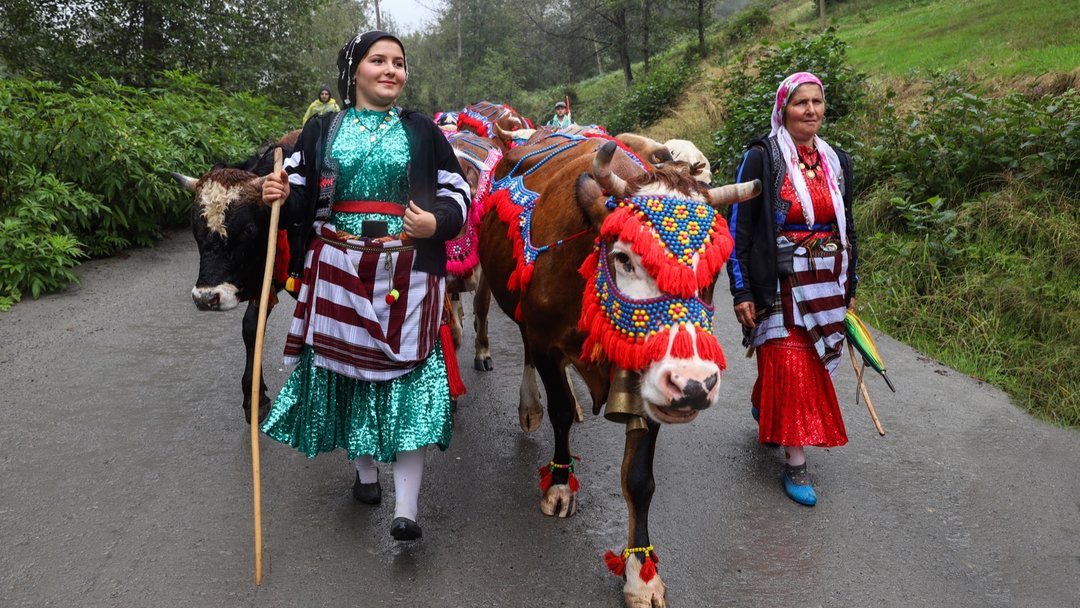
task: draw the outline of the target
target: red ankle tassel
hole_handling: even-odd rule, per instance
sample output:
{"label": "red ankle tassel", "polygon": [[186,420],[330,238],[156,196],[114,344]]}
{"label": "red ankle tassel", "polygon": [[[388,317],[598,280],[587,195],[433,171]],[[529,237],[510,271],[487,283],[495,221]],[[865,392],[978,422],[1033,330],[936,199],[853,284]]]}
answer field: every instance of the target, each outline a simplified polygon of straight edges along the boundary
{"label": "red ankle tassel", "polygon": [[657,573],[654,561],[650,556],[645,559],[639,574],[641,579],[646,583],[656,576]]}
{"label": "red ankle tassel", "polygon": [[578,480],[574,474],[570,472],[568,479],[568,484],[569,488],[572,492],[577,493],[580,488],[580,484]]}
{"label": "red ankle tassel", "polygon": [[604,560],[607,567],[614,575],[621,577],[625,576],[625,559],[619,555],[610,550],[608,550],[604,555]]}
{"label": "red ankle tassel", "polygon": [[546,492],[552,484],[552,474],[548,465],[544,463],[538,470],[540,481],[540,488],[541,492]]}
{"label": "red ankle tassel", "polygon": [[463,381],[460,375],[456,352],[454,348],[452,333],[449,325],[445,324],[440,326],[439,335],[444,357],[448,379],[451,399],[455,399],[467,393],[467,391]]}

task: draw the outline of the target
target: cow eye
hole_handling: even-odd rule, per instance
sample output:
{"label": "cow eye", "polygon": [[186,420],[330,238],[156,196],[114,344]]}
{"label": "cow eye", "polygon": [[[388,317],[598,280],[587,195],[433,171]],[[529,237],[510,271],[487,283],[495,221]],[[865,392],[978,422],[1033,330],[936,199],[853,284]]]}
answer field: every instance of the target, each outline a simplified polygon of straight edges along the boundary
{"label": "cow eye", "polygon": [[634,269],[629,255],[622,251],[618,251],[613,253],[612,257],[617,264],[621,266],[622,270],[627,273],[633,273]]}

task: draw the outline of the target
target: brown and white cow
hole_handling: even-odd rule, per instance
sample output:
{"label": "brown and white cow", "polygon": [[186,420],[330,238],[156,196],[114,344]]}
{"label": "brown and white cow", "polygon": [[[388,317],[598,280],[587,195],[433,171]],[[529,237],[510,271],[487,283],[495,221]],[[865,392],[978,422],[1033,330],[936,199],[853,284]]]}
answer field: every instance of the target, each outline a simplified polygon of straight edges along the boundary
{"label": "brown and white cow", "polygon": [[[198,179],[173,172],[173,177],[194,195],[191,217],[192,232],[199,250],[199,272],[190,296],[200,311],[223,311],[235,309],[240,303],[247,302],[242,324],[242,334],[246,352],[246,361],[241,383],[245,420],[250,420],[252,374],[259,299],[265,264],[270,215],[270,208],[262,204],[261,189],[265,176],[273,170],[273,149],[280,147],[286,156],[292,152],[299,130],[287,135],[277,142],[263,147],[254,157],[237,167],[214,167]],[[270,402],[265,384],[260,376],[259,420],[263,419],[268,411]],[[281,234],[276,262],[284,268],[288,237]],[[273,295],[284,287],[284,279],[277,273]],[[276,295],[271,296],[270,310],[276,304]]]}
{"label": "brown and white cow", "polygon": [[[527,376],[534,365],[544,385],[555,442],[553,459],[541,468],[541,511],[564,518],[575,514],[578,485],[569,443],[575,400],[564,369],[571,364],[581,375],[593,399],[595,414],[607,402],[606,417],[627,423],[621,478],[629,516],[627,548],[604,556],[610,570],[625,577],[624,598],[629,607],[664,607],[666,588],[657,573],[647,522],[654,487],[653,457],[661,424],[686,423],[718,401],[723,354],[712,333],[710,298],[714,282],[731,249],[731,237],[714,207],[753,197],[760,184],[740,184],[709,190],[678,168],[654,168],[613,141],[586,139],[576,142],[547,140],[513,149],[501,164],[491,202],[498,207],[487,214],[481,229],[480,259],[498,305],[517,321],[523,341]],[[530,431],[539,425],[539,399],[526,394],[528,378],[524,377],[519,413],[522,427]],[[534,211],[513,217],[516,203],[534,204]],[[546,247],[532,257],[523,254],[525,242]],[[522,224],[529,224],[528,239],[518,236]],[[529,203],[529,192],[540,195]]]}

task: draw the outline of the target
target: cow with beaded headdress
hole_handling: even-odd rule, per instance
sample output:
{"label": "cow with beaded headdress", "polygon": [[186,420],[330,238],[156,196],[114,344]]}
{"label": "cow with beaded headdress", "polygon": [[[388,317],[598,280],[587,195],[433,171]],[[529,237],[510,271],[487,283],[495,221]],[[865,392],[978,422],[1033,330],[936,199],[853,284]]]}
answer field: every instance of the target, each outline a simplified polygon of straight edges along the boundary
{"label": "cow with beaded headdress", "polygon": [[675,167],[656,168],[625,144],[611,138],[556,134],[510,151],[499,167],[480,234],[480,261],[498,305],[516,320],[523,340],[525,361],[518,420],[525,431],[538,429],[543,413],[533,368],[543,381],[555,443],[553,458],[540,467],[541,509],[545,514],[567,517],[575,513],[580,485],[569,441],[576,403],[566,371],[571,366],[580,374],[592,397],[594,414],[605,408],[604,417],[625,424],[626,439],[620,475],[629,515],[627,546],[604,557],[610,571],[625,578],[624,596],[628,606],[664,607],[666,589],[657,571],[657,554],[648,532],[648,512],[654,488],[653,459],[661,426],[688,422],[719,400],[720,374],[725,366],[723,352],[713,333],[711,291],[732,247],[732,239],[717,208],[753,196],[761,184],[739,184],[710,189]]}

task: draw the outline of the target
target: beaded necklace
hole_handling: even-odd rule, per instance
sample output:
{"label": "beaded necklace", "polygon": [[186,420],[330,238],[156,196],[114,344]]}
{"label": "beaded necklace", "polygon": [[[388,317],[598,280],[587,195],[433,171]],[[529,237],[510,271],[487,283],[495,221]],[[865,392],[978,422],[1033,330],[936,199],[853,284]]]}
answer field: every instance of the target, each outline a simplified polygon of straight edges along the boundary
{"label": "beaded necklace", "polygon": [[804,173],[807,179],[814,180],[818,174],[816,172],[820,170],[821,164],[821,154],[816,150],[812,150],[815,156],[815,160],[811,164],[807,158],[803,156],[802,149],[798,150],[799,162],[799,167]]}

